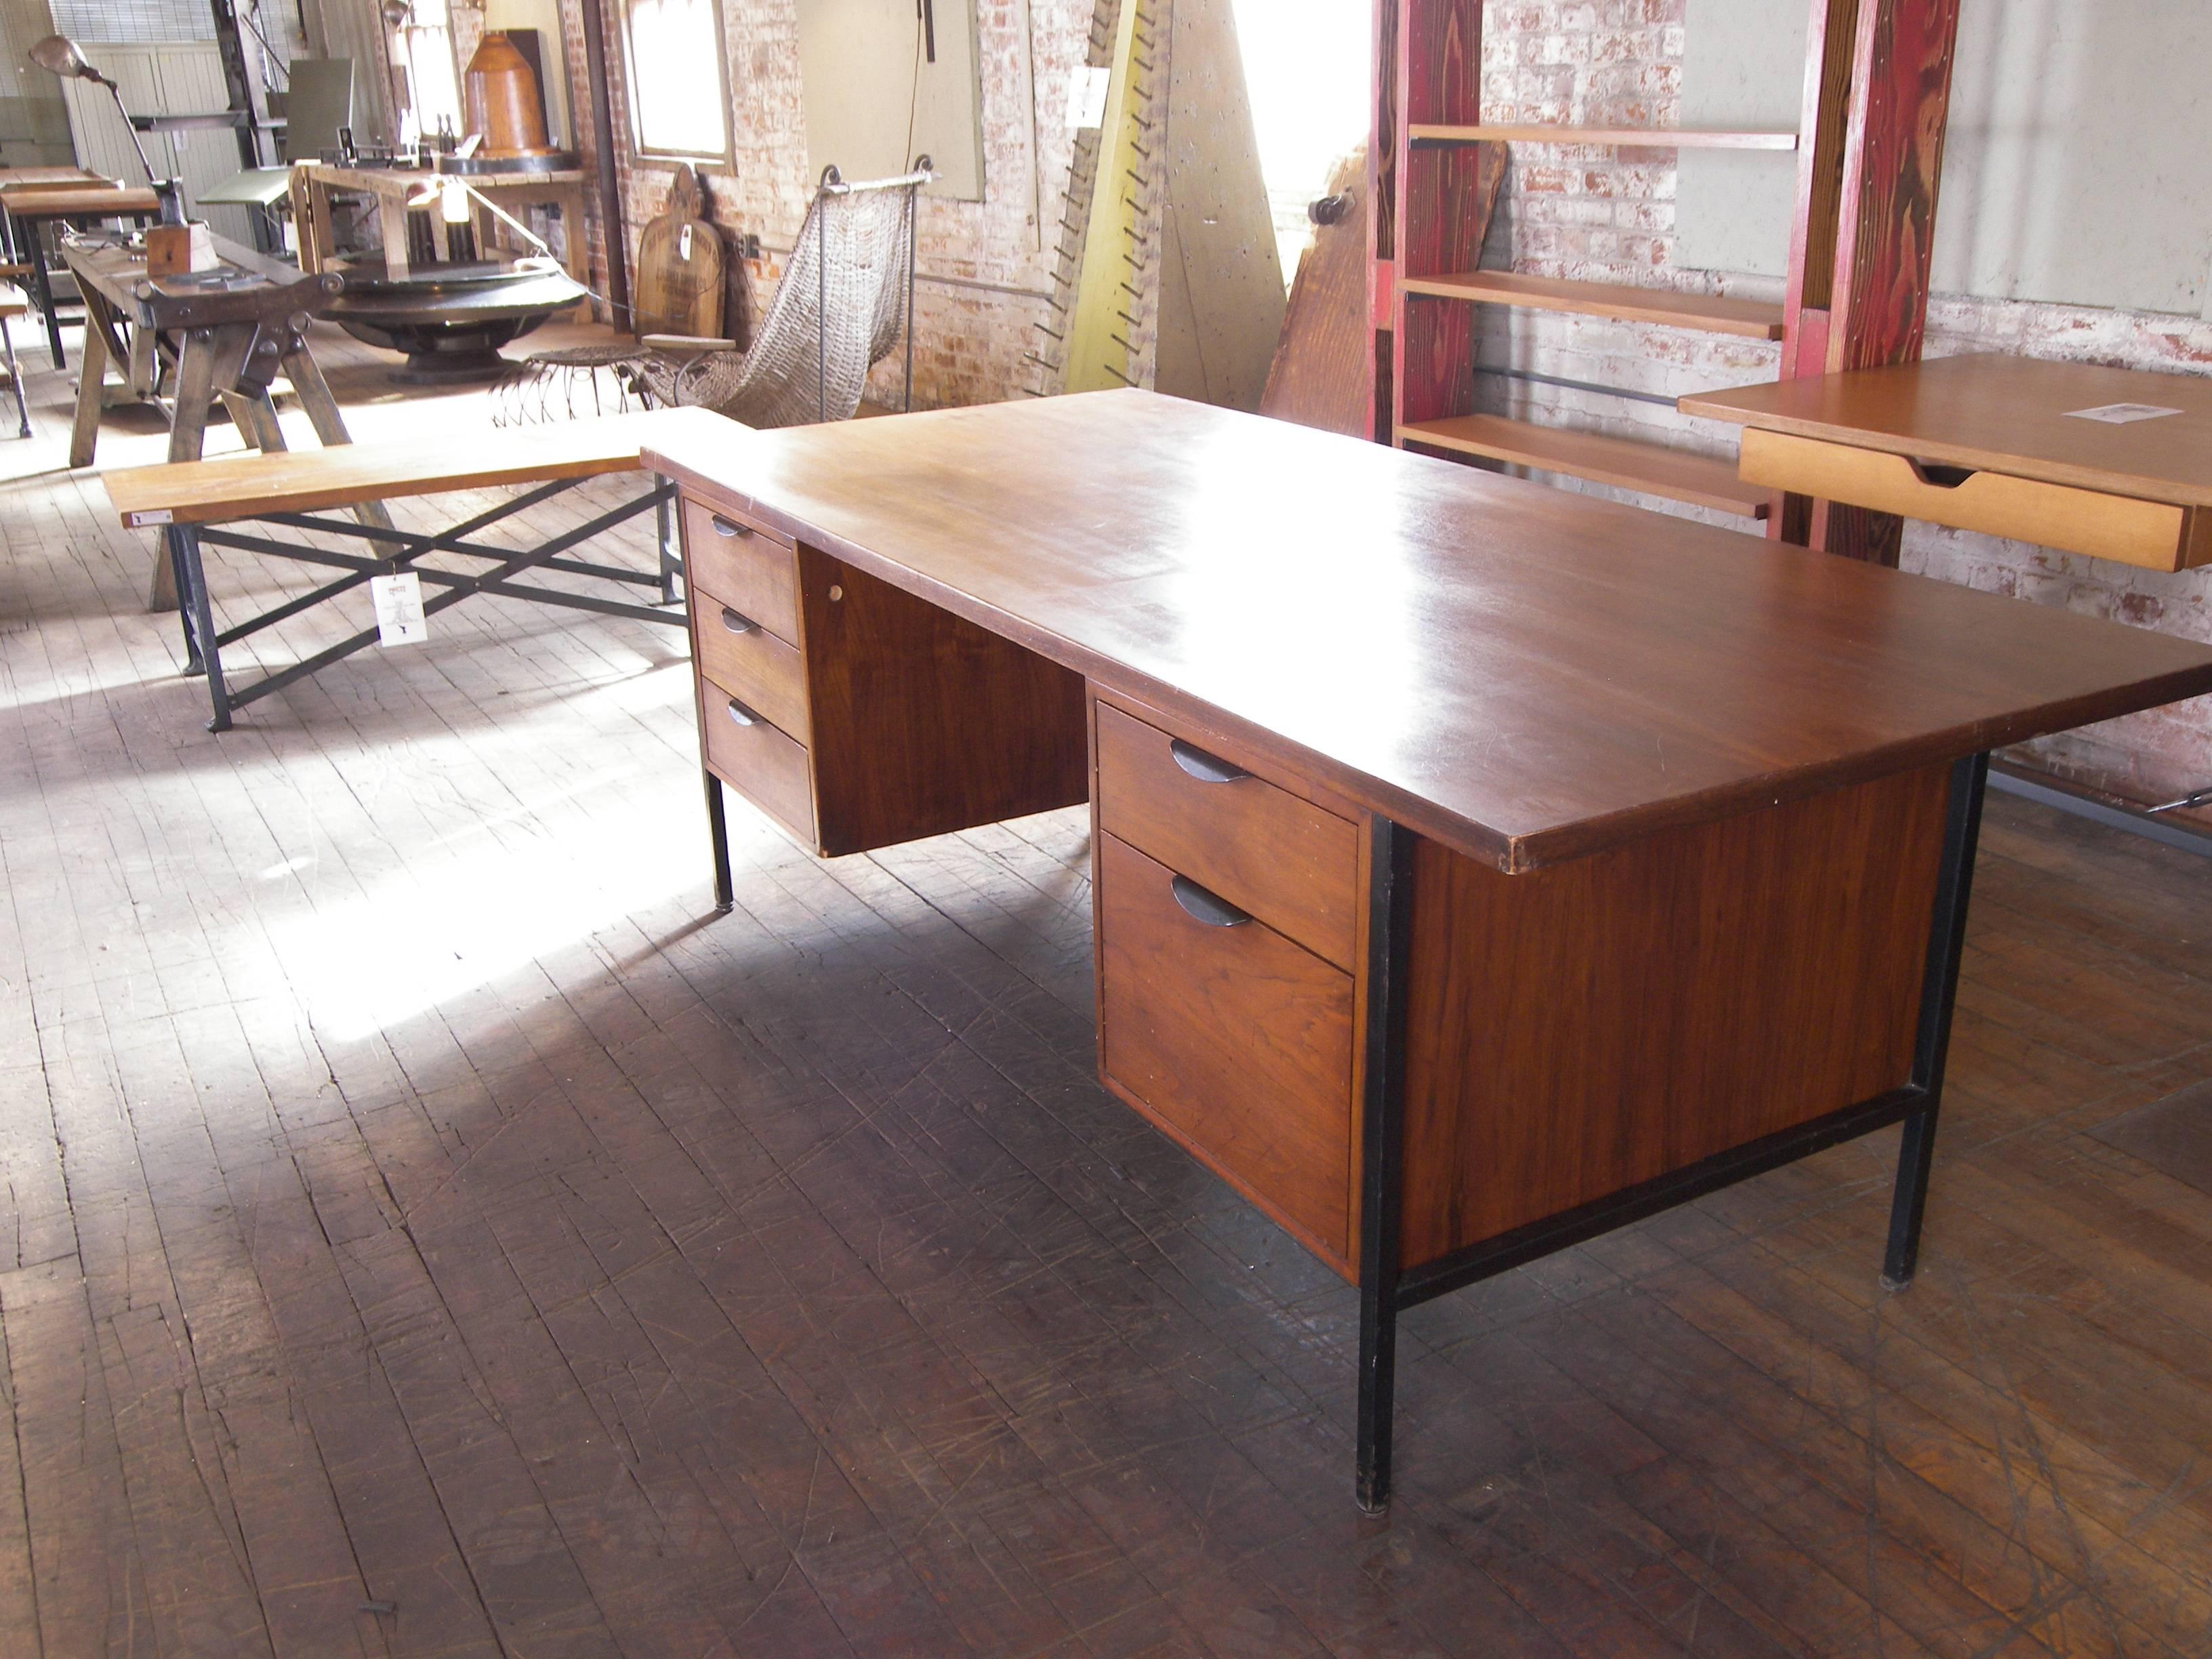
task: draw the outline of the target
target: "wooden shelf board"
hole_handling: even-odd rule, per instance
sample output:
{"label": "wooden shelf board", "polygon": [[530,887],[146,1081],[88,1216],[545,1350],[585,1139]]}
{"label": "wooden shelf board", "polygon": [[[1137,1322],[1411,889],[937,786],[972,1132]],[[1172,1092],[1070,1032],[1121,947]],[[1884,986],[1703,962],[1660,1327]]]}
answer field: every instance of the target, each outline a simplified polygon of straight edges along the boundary
{"label": "wooden shelf board", "polygon": [[1757,339],[1780,340],[1785,329],[1782,305],[1628,285],[1533,276],[1503,271],[1475,271],[1428,277],[1401,277],[1401,289],[1407,294],[1606,317]]}
{"label": "wooden shelf board", "polygon": [[1735,131],[1556,125],[1526,124],[1468,125],[1414,124],[1408,127],[1408,138],[1414,143],[1461,143],[1489,142],[1577,145],[1730,149],[1787,152],[1799,149],[1799,133],[1782,131]]}
{"label": "wooden shelf board", "polygon": [[1498,416],[1471,415],[1401,425],[1396,429],[1400,443],[1441,448],[1662,496],[1756,520],[1767,516],[1770,491],[1741,482],[1729,461],[1605,434],[1540,426]]}

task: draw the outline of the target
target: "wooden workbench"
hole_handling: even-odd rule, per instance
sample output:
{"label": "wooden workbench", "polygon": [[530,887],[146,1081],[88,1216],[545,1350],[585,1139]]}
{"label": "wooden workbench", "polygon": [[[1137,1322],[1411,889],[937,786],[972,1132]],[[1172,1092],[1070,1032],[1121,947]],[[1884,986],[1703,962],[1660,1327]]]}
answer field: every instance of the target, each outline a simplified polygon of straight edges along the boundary
{"label": "wooden workbench", "polygon": [[[1973,355],[1689,396],[1679,400],[1683,413],[1744,425],[1738,472],[1745,482],[2168,572],[2212,562],[2212,378],[2157,374],[1998,355]],[[2094,420],[2081,411],[2131,411],[2137,418]]]}
{"label": "wooden workbench", "polygon": [[[2212,649],[1571,495],[1354,441],[1131,391],[819,427],[653,440],[645,459],[678,481],[711,821],[726,781],[816,851],[845,852],[1091,798],[1101,1074],[1109,1087],[1361,1288],[1358,1496],[1371,1508],[1388,1498],[1395,1318],[1401,1309],[1853,1134],[1906,1124],[1886,1275],[1901,1285],[1914,1271],[1989,748],[2212,690]],[[716,845],[718,898],[732,898],[726,848]]]}

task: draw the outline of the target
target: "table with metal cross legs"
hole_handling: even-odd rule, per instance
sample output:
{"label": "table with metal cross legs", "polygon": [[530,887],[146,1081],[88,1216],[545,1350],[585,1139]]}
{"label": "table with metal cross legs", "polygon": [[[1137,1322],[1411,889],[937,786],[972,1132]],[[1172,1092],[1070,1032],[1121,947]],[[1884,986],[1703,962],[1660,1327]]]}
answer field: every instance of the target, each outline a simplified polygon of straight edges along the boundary
{"label": "table with metal cross legs", "polygon": [[[142,226],[159,214],[159,199],[149,187],[121,185],[93,174],[79,179],[33,178],[0,182],[0,227],[13,260],[25,264],[31,295],[46,324],[53,367],[58,371],[67,367],[58,313],[45,242],[49,226],[86,226],[119,221]],[[52,169],[24,169],[18,172],[44,173]]]}

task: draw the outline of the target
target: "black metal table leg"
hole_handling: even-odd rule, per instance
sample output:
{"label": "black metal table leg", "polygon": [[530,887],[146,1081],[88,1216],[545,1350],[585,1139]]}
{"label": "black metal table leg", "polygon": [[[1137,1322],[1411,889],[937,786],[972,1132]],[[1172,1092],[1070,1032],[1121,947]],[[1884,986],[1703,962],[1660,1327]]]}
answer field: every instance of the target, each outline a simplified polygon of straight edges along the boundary
{"label": "black metal table leg", "polygon": [[1911,1080],[1924,1099],[1905,1120],[1882,1282],[1888,1290],[1902,1290],[1914,1276],[1931,1168],[1989,759],[1983,752],[1959,761],[1953,768],[1943,854],[1932,917]]}
{"label": "black metal table leg", "polygon": [[0,317],[0,345],[4,347],[6,366],[18,408],[20,425],[19,436],[27,439],[32,435],[23,374],[16,356],[8,320]]}
{"label": "black metal table leg", "polygon": [[733,880],[727,836],[726,809],[720,781],[712,772],[702,772],[714,870],[714,887],[717,913],[728,913],[734,906]]}
{"label": "black metal table leg", "polygon": [[674,483],[665,478],[657,481],[655,500],[656,542],[660,580],[660,601],[664,605],[678,604],[677,580],[683,573],[682,559],[672,538],[671,505],[674,490]]}
{"label": "black metal table leg", "polygon": [[53,364],[57,371],[66,369],[66,362],[44,246],[45,222],[34,219],[24,222],[22,228],[33,294],[46,326]]}
{"label": "black metal table leg", "polygon": [[182,531],[173,526],[164,532],[163,539],[170,568],[174,591],[181,597],[178,608],[187,658],[183,672],[189,678],[205,672],[193,610],[185,598],[190,593],[182,546]]}
{"label": "black metal table leg", "polygon": [[1411,927],[1413,833],[1378,814],[1371,823],[1367,940],[1368,994],[1364,1030],[1359,1273],[1360,1292],[1356,1495],[1360,1509],[1372,1515],[1386,1510],[1390,1498],[1396,1328],[1400,1307],[1400,1231],[1401,1212],[1406,1012]]}
{"label": "black metal table leg", "polygon": [[200,661],[206,677],[212,714],[205,729],[219,732],[231,728],[230,702],[222,670],[218,639],[213,621],[210,599],[197,531],[191,526],[173,526],[170,532],[175,550],[180,607],[188,610],[190,629],[198,638]]}

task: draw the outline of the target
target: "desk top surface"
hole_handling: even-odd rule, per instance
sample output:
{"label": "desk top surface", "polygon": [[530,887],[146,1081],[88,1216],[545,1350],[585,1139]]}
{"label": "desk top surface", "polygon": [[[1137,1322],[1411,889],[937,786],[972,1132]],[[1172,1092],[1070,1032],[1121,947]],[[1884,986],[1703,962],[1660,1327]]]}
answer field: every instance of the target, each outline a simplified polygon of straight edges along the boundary
{"label": "desk top surface", "polygon": [[[1685,413],[1959,466],[1992,471],[2141,498],[2191,505],[2212,505],[2212,376],[2168,374],[1995,355],[1974,355],[1684,397],[1679,404]],[[2134,404],[2176,411],[2148,418],[2102,422],[2075,412]]]}
{"label": "desk top surface", "polygon": [[761,433],[696,428],[648,441],[646,464],[713,489],[803,540],[1109,685],[1202,718],[1432,838],[1510,870],[1568,859],[1651,833],[2212,690],[2212,648],[1501,477],[1382,447],[1139,392],[1113,392]]}
{"label": "desk top surface", "polygon": [[670,409],[502,430],[489,430],[458,443],[452,434],[262,453],[257,452],[113,471],[101,475],[112,502],[125,526],[218,523],[278,512],[307,512],[378,500],[638,470],[646,441],[702,427],[738,434],[745,428],[704,409]]}

